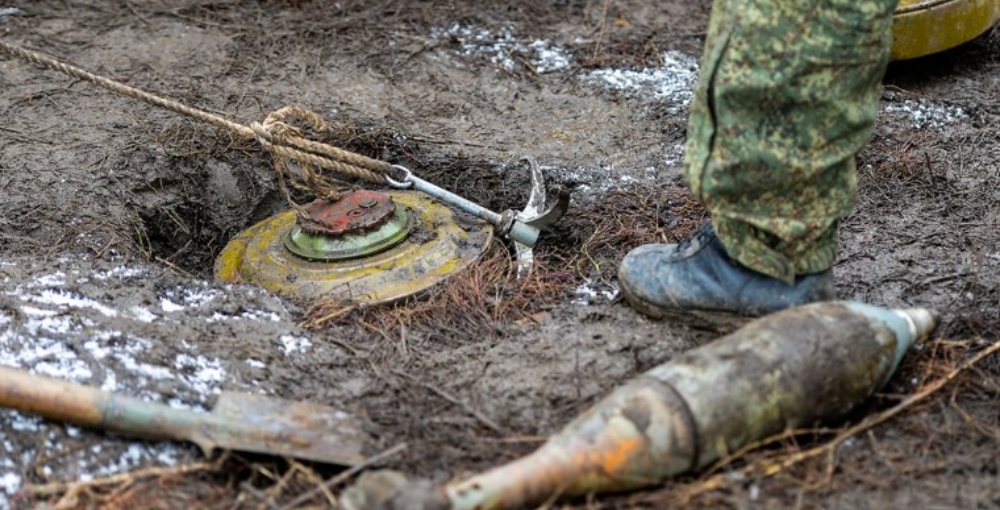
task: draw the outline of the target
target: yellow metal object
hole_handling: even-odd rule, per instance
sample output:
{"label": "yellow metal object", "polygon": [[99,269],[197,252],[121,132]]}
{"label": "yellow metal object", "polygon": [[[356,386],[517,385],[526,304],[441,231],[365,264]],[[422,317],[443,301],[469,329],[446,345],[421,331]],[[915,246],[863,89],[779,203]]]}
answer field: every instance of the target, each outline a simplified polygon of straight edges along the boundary
{"label": "yellow metal object", "polygon": [[285,240],[296,223],[295,211],[284,212],[257,224],[230,241],[216,260],[215,277],[228,282],[258,285],[285,297],[311,299],[328,298],[340,299],[348,303],[380,304],[395,301],[427,289],[473,263],[487,249],[492,237],[492,227],[477,220],[460,223],[450,209],[421,194],[410,192],[389,192],[397,207],[405,207],[414,223],[408,239],[385,251],[355,259],[332,262],[311,261],[295,255],[286,248]]}
{"label": "yellow metal object", "polygon": [[984,33],[1000,19],[1000,0],[901,0],[894,16],[892,33],[893,39],[890,56],[894,60],[901,60],[919,57],[946,50],[972,40]]}

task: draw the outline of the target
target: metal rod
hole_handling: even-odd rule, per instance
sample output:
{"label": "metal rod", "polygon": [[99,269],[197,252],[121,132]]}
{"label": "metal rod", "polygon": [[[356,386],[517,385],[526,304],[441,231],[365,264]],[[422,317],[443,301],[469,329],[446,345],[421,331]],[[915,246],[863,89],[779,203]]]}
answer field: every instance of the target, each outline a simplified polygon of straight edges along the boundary
{"label": "metal rod", "polygon": [[411,175],[407,179],[412,185],[413,189],[424,193],[445,203],[456,207],[466,212],[482,219],[498,227],[504,223],[504,219],[501,215],[460,196],[448,191],[418,177]]}
{"label": "metal rod", "polygon": [[388,176],[385,179],[390,186],[400,189],[412,189],[423,193],[436,199],[441,202],[458,208],[463,211],[486,221],[499,230],[503,235],[516,242],[530,247],[534,245],[540,233],[539,229],[522,221],[516,220],[512,210],[502,214],[497,213],[415,176],[409,169],[399,165],[393,165],[393,168],[405,173],[402,181],[398,181]]}

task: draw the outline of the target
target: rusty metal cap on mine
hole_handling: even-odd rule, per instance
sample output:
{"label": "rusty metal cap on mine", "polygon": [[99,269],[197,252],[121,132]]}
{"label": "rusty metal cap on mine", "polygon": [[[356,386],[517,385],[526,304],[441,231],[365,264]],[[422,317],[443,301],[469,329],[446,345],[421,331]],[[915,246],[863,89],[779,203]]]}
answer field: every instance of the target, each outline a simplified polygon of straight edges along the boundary
{"label": "rusty metal cap on mine", "polygon": [[336,201],[316,200],[305,207],[306,215],[300,216],[285,240],[285,246],[293,253],[306,259],[324,261],[334,261],[366,256],[386,250],[403,241],[409,233],[410,225],[405,209],[397,206],[388,195],[368,190],[357,190],[346,194]]}

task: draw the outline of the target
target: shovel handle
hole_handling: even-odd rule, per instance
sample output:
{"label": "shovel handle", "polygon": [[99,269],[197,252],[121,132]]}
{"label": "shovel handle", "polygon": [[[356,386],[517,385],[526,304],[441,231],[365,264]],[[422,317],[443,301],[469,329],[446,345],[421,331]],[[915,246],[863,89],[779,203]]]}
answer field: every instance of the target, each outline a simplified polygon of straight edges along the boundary
{"label": "shovel handle", "polygon": [[23,370],[0,365],[0,406],[42,416],[50,419],[64,421],[90,427],[102,427],[104,420],[104,416],[110,394],[90,387],[32,374]]}
{"label": "shovel handle", "polygon": [[38,415],[49,419],[67,422],[90,428],[101,429],[155,439],[191,439],[197,422],[197,414],[163,405],[102,391],[95,388],[31,374],[23,370],[0,365],[0,406]]}

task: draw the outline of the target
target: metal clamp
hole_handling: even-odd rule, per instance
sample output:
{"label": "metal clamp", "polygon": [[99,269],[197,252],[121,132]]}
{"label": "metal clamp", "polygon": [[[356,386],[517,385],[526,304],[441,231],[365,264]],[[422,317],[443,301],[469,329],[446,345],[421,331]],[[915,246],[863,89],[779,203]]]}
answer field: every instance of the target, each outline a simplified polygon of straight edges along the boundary
{"label": "metal clamp", "polygon": [[[538,214],[536,209],[528,209],[537,206],[537,192],[539,182],[536,182],[536,175],[541,176],[532,160],[532,197],[534,203],[530,200],[527,208],[519,214],[509,209],[500,214],[493,211],[417,177],[408,169],[400,165],[393,165],[392,168],[403,172],[404,177],[401,182],[386,175],[385,179],[389,186],[399,189],[412,189],[426,194],[440,201],[486,221],[492,225],[503,235],[516,243],[529,248],[535,245],[541,229],[552,223],[565,212],[568,202],[568,195],[546,212]],[[541,183],[541,200],[544,207],[544,183]]]}
{"label": "metal clamp", "polygon": [[[546,210],[547,192],[543,173],[534,158],[526,157],[525,160],[529,165],[531,177],[531,185],[528,202],[523,210],[517,215],[518,219],[526,224],[538,229],[544,229],[553,224],[565,214],[568,209],[570,196],[567,192],[561,192],[553,206]],[[533,267],[534,256],[533,245],[515,243],[518,265],[518,275],[522,276],[530,272]]]}

